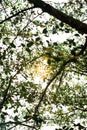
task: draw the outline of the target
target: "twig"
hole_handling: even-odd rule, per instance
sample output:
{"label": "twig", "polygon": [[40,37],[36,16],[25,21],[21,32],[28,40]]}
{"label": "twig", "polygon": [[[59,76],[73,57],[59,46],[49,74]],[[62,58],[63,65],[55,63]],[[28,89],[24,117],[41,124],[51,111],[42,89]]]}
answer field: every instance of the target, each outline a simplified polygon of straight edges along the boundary
{"label": "twig", "polygon": [[58,89],[61,85],[64,74],[64,69],[63,71],[60,78],[59,84],[57,88]]}
{"label": "twig", "polygon": [[8,121],[10,122],[0,123],[0,126],[8,124],[14,124],[16,125],[12,127],[7,130],[13,129],[12,128],[17,126],[20,125],[25,126],[30,128],[37,129],[33,126],[31,126],[24,123],[17,121],[19,122]]}
{"label": "twig", "polygon": [[77,54],[75,55],[78,56],[83,55],[85,50],[87,49],[87,37],[86,35],[86,40],[83,46],[82,47],[81,51]]}
{"label": "twig", "polygon": [[34,20],[44,12],[42,10],[42,12],[35,16],[32,20],[28,21],[26,25],[22,30],[26,30],[25,29],[30,23],[32,23],[33,19]]}
{"label": "twig", "polygon": [[2,7],[6,15],[8,16],[8,15],[4,6],[2,2],[1,3]]}
{"label": "twig", "polygon": [[84,109],[74,106],[75,109],[85,112],[87,112],[87,108]]}
{"label": "twig", "polygon": [[[29,19],[27,23],[20,31],[20,32],[25,30],[27,26],[29,26],[30,23],[33,23],[31,22],[43,13],[42,11],[41,13],[36,16],[31,20]],[[19,34],[19,33],[18,31],[12,42],[13,43]],[[9,44],[9,46],[10,46],[10,45]]]}
{"label": "twig", "polygon": [[10,77],[9,83],[5,91],[4,90],[4,95],[2,101],[0,103],[0,111],[2,109],[4,104],[7,100],[7,97],[8,91],[11,85],[12,79],[12,77]]}
{"label": "twig", "polygon": [[7,18],[1,21],[0,24],[4,23],[4,22],[9,20],[18,15],[19,15],[19,14],[31,9],[35,8],[35,6],[31,6],[33,7],[29,7],[22,10],[16,13],[11,16],[10,16]]}
{"label": "twig", "polygon": [[11,127],[7,130],[10,130],[16,127],[18,125],[15,125]]}

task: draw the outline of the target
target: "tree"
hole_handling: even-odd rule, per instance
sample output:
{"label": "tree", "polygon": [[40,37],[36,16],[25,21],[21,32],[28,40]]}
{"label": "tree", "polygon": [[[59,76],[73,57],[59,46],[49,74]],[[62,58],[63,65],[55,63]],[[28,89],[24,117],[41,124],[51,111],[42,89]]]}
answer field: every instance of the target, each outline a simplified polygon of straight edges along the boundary
{"label": "tree", "polygon": [[[66,3],[54,3],[46,2],[39,0],[25,0],[21,1],[1,0],[0,3],[0,66],[0,114],[3,115],[3,119],[5,119],[5,122],[1,122],[0,125],[6,125],[7,129],[12,129],[16,127],[16,129],[20,129],[21,126],[25,129],[40,129],[43,124],[56,124],[60,126],[59,130],[60,129],[73,129],[76,127],[79,129],[86,129],[86,125],[87,121],[86,119],[87,115],[87,56],[87,23],[86,15],[87,11],[86,7],[87,3],[85,0],[76,0],[72,1],[70,0]],[[52,40],[52,37],[56,36],[56,39],[60,33],[69,37],[64,40],[60,41],[59,39]],[[77,119],[80,122],[75,123]],[[43,86],[45,83],[45,87]],[[38,80],[39,82],[35,81]]]}

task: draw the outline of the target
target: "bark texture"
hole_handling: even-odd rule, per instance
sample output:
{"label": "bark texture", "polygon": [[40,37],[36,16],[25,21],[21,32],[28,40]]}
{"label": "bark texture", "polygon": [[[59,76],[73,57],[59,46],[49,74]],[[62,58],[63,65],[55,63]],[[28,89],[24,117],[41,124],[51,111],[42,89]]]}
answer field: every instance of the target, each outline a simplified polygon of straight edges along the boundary
{"label": "bark texture", "polygon": [[42,12],[45,12],[51,15],[61,21],[67,24],[78,31],[79,33],[83,34],[87,34],[87,24],[84,23],[66,14],[57,9],[56,9],[50,5],[41,0],[28,0],[29,2],[34,4],[35,7],[40,8],[44,11]]}

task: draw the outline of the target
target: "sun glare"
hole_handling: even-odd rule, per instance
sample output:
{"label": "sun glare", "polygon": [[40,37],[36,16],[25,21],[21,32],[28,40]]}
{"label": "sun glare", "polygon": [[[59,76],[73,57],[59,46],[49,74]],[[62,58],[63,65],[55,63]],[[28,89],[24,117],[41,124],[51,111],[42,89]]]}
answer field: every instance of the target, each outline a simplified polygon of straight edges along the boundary
{"label": "sun glare", "polygon": [[[43,57],[41,58],[32,65],[33,66],[27,65],[26,68],[26,72],[30,74],[30,72],[33,76],[33,79],[37,79],[39,80],[37,81],[38,83],[40,79],[40,81],[43,80],[47,79],[50,75],[52,71],[52,67],[48,65],[47,60],[49,60],[45,57]],[[35,80],[35,81],[36,81],[37,80]]]}
{"label": "sun glare", "polygon": [[42,79],[46,79],[49,75],[51,72],[51,68],[47,66],[49,65],[42,63],[44,62],[39,62],[41,63],[36,64],[35,72],[37,76],[41,77]]}

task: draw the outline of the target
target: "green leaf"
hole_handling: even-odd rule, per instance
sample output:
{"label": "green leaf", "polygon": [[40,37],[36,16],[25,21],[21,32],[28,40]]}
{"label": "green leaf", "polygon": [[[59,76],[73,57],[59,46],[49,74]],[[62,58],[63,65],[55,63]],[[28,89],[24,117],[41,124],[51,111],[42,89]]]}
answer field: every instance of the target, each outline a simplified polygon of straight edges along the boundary
{"label": "green leaf", "polygon": [[27,47],[31,47],[33,44],[32,40],[31,43],[30,41],[27,45]]}
{"label": "green leaf", "polygon": [[25,120],[29,119],[29,117],[27,114],[25,117],[24,115],[24,119],[27,119]]}
{"label": "green leaf", "polygon": [[63,21],[62,23],[61,21],[60,26],[63,27],[64,25]]}
{"label": "green leaf", "polygon": [[18,121],[18,116],[15,116],[14,119],[16,121]]}
{"label": "green leaf", "polygon": [[50,66],[51,63],[51,60],[49,58],[47,62]]}
{"label": "green leaf", "polygon": [[40,24],[38,20],[32,22],[37,26],[41,25]]}
{"label": "green leaf", "polygon": [[75,34],[75,36],[79,37],[80,35],[79,34]]}
{"label": "green leaf", "polygon": [[54,42],[53,45],[56,46],[58,45],[57,42]]}
{"label": "green leaf", "polygon": [[42,38],[38,37],[37,36],[36,41],[40,41],[41,39]]}
{"label": "green leaf", "polygon": [[2,0],[0,0],[0,3],[2,3]]}
{"label": "green leaf", "polygon": [[26,48],[26,51],[30,53],[32,51],[28,48]]}
{"label": "green leaf", "polygon": [[25,92],[26,92],[26,89],[23,85],[22,87],[22,91]]}
{"label": "green leaf", "polygon": [[54,57],[55,61],[58,62],[61,60],[60,57]]}
{"label": "green leaf", "polygon": [[67,28],[65,31],[67,33],[71,32],[69,31],[71,30]]}
{"label": "green leaf", "polygon": [[5,115],[3,114],[1,114],[1,118],[4,119],[5,119]]}
{"label": "green leaf", "polygon": [[10,45],[12,48],[16,48],[15,44],[14,43],[10,43]]}
{"label": "green leaf", "polygon": [[25,47],[25,44],[22,43],[22,45],[21,43],[22,47]]}
{"label": "green leaf", "polygon": [[46,27],[43,31],[44,34],[47,34],[48,30],[47,32],[47,28]]}

